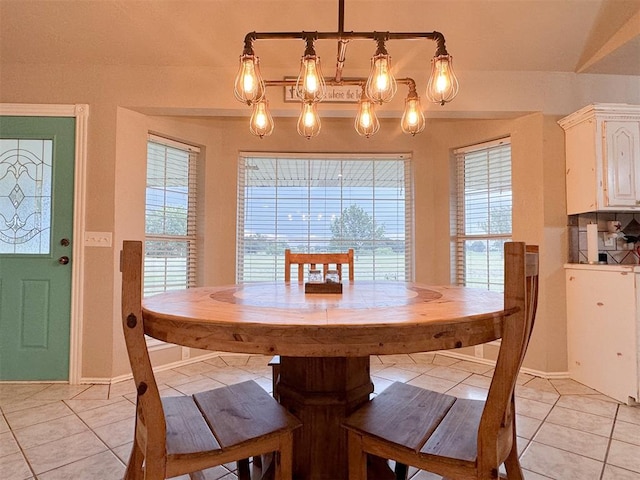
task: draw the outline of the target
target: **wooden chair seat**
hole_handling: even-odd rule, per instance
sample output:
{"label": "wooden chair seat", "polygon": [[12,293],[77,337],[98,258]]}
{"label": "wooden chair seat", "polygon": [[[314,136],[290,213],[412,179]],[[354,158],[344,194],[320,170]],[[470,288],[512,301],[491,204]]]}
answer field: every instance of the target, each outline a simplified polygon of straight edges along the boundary
{"label": "wooden chair seat", "polygon": [[374,399],[351,416],[346,424],[349,429],[359,431],[375,437],[377,441],[386,442],[389,446],[402,445],[411,451],[411,455],[419,454],[425,462],[432,456],[447,458],[459,463],[466,462],[472,470],[477,459],[477,430],[484,406],[484,401],[459,398],[395,381]]}
{"label": "wooden chair seat", "polygon": [[159,480],[189,473],[192,478],[203,478],[195,472],[234,461],[238,462],[238,479],[250,480],[249,459],[274,452],[276,458],[270,464],[276,480],[290,480],[292,476],[292,455],[293,431],[301,426],[301,422],[288,412],[253,380],[198,393],[191,396],[160,397],[146,344],[141,304],[142,243],[125,241],[123,245],[122,258],[123,281],[122,286],[122,310],[124,335],[137,392],[137,404],[133,447],[125,475],[126,480]]}
{"label": "wooden chair seat", "polygon": [[504,463],[508,480],[524,480],[517,454],[514,392],[517,375],[527,349],[536,313],[538,286],[538,248],[519,242],[506,242],[505,247],[505,278],[504,309],[512,313],[503,320],[500,333],[502,339],[499,353],[486,401],[460,398],[397,382],[387,388],[370,402],[362,406],[346,419],[343,425],[348,431],[349,480],[366,480],[368,464],[368,455],[396,460],[396,480],[406,480],[408,465],[441,475],[449,480],[493,480],[499,478],[499,466]]}

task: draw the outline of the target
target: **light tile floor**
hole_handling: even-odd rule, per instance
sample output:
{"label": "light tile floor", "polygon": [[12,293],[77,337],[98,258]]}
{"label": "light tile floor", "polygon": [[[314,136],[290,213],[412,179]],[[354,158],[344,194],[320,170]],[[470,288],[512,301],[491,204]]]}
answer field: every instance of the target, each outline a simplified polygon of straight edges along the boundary
{"label": "light tile floor", "polygon": [[[44,479],[110,480],[122,478],[132,441],[135,394],[132,380],[110,385],[0,384],[0,479],[5,480]],[[516,406],[521,460],[527,480],[640,480],[640,408],[622,405],[576,382],[569,380],[549,380],[521,374],[518,381]],[[491,367],[436,354],[373,356],[371,369],[376,395],[395,380],[461,396],[483,399],[490,381]],[[156,374],[163,395],[181,395],[253,378],[267,390],[271,391],[271,371],[267,364],[270,357],[235,355],[223,355]],[[206,477],[211,480],[236,480],[232,464],[208,470]],[[439,480],[439,476],[411,469],[412,480]]]}

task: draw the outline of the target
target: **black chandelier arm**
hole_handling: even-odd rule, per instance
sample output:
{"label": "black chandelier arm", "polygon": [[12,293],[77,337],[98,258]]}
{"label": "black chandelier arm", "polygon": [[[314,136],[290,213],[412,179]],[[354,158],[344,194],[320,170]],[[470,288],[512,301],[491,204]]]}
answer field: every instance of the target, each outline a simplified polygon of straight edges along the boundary
{"label": "black chandelier arm", "polygon": [[253,45],[253,41],[257,40],[256,39],[256,32],[254,31],[255,32],[250,32],[245,35],[243,53],[243,55],[254,55]]}
{"label": "black chandelier arm", "polygon": [[253,54],[253,42],[262,39],[302,39],[308,42],[311,35],[314,40],[332,39],[342,41],[347,41],[355,39],[367,39],[374,40],[380,43],[380,39],[387,40],[428,39],[436,42],[437,47],[435,56],[448,55],[445,44],[445,38],[443,34],[437,31],[429,32],[329,32],[257,32],[253,31],[246,34],[244,42],[244,53]]}
{"label": "black chandelier arm", "polygon": [[448,55],[445,44],[445,38],[442,33],[437,31],[432,32],[418,33],[389,33],[389,39],[397,39],[401,40],[406,39],[411,39],[424,38],[429,39],[435,41],[437,46],[435,56]]}
{"label": "black chandelier arm", "polygon": [[303,32],[303,39],[305,40],[306,44],[305,50],[303,56],[306,57],[315,56],[316,54],[314,46],[314,43],[317,38],[317,32]]}
{"label": "black chandelier arm", "polygon": [[374,32],[374,39],[377,44],[377,48],[375,54],[376,58],[379,55],[388,55],[388,51],[386,50],[385,41],[389,39],[389,34],[387,31],[386,33]]}

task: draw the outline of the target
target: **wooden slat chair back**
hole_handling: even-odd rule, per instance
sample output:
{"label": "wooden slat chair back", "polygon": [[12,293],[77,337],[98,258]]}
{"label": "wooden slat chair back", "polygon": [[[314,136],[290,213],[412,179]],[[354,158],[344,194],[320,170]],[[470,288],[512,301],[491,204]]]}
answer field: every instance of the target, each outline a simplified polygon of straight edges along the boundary
{"label": "wooden slat chair back", "polygon": [[127,350],[137,391],[137,403],[133,447],[125,475],[125,480],[152,479],[163,479],[189,473],[191,478],[203,478],[199,471],[222,464],[237,461],[239,479],[250,479],[249,457],[276,452],[272,464],[275,479],[290,480],[292,476],[292,431],[302,425],[255,382],[249,381],[188,396],[160,397],[146,344],[141,300],[142,282],[142,243],[138,241],[124,241],[121,256],[122,286],[122,322]]}
{"label": "wooden slat chair back", "polygon": [[396,461],[396,479],[406,479],[408,465],[434,473],[450,480],[497,479],[500,465],[504,463],[508,480],[522,480],[523,476],[517,455],[514,395],[517,376],[523,361],[535,319],[538,291],[538,248],[519,242],[507,242],[505,246],[505,277],[504,306],[511,314],[505,318],[502,324],[501,346],[486,401],[460,398],[396,382],[350,416],[343,425],[348,430],[349,480],[365,480],[367,476],[367,454]]}
{"label": "wooden slat chair back", "polygon": [[305,278],[305,267],[313,269],[322,267],[324,278],[332,266],[337,270],[340,281],[342,281],[342,275],[343,265],[348,265],[348,278],[351,283],[354,279],[354,250],[350,248],[347,252],[331,253],[292,253],[289,249],[285,249],[285,282],[291,282],[291,265],[297,265],[297,276],[298,282],[303,282]]}

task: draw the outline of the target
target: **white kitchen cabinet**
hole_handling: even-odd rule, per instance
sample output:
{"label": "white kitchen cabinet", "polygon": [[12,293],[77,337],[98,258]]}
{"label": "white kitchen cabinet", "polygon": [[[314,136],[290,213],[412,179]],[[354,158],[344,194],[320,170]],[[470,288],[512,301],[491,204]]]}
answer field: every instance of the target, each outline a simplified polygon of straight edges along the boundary
{"label": "white kitchen cabinet", "polygon": [[638,368],[639,356],[638,341],[640,314],[640,267],[567,264],[565,267],[566,277],[568,358],[568,365],[571,378],[608,396],[625,403],[632,403],[640,400]]}
{"label": "white kitchen cabinet", "polygon": [[565,132],[567,214],[574,214],[597,211],[640,211],[640,106],[621,104],[592,104],[564,118],[558,122]]}

